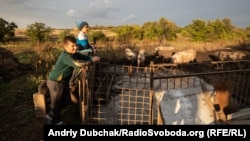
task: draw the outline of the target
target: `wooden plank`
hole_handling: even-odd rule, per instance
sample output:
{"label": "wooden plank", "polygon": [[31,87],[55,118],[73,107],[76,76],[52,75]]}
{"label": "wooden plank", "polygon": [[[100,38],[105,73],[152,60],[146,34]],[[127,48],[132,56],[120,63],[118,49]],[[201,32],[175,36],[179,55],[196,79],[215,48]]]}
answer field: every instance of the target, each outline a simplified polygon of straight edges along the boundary
{"label": "wooden plank", "polygon": [[46,115],[46,105],[45,98],[44,94],[39,93],[35,93],[34,95],[33,93],[33,98],[34,106],[37,119],[38,118],[44,118]]}
{"label": "wooden plank", "polygon": [[[205,91],[203,92],[204,94],[205,99],[204,99],[208,105],[209,109],[210,109],[211,113],[215,113],[214,105],[213,104],[211,100],[210,101],[210,96],[209,91]],[[214,115],[213,115],[214,117],[216,116]]]}
{"label": "wooden plank", "polygon": [[210,110],[213,115],[215,123],[217,123],[217,121],[219,118],[217,113],[214,107],[214,105],[210,98],[211,92],[211,91],[206,88],[204,82],[203,84],[202,82],[201,87],[203,91],[205,99],[204,97],[204,99],[206,103],[207,103]]}

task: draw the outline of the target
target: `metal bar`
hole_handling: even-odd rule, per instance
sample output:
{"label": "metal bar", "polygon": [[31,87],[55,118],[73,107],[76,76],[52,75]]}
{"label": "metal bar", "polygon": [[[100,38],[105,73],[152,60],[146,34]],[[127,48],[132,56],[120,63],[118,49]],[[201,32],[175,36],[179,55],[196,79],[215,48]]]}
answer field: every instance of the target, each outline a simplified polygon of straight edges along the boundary
{"label": "metal bar", "polygon": [[220,71],[213,72],[199,73],[186,74],[180,75],[173,75],[158,77],[153,77],[153,79],[160,79],[173,78],[182,77],[197,76],[205,75],[220,74],[227,73],[242,72],[246,72],[250,71],[250,69],[247,69],[243,70],[232,70],[234,71],[230,70]]}

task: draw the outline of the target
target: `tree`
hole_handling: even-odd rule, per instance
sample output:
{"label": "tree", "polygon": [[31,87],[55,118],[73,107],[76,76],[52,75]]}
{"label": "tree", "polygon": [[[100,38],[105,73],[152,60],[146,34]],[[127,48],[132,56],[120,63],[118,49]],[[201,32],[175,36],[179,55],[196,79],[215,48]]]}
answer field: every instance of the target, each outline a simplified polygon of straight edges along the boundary
{"label": "tree", "polygon": [[173,22],[167,19],[162,17],[158,22],[159,34],[160,35],[158,35],[161,40],[174,40],[172,39],[176,38],[176,34],[178,30],[178,29],[177,25]]}
{"label": "tree", "polygon": [[2,18],[0,18],[0,41],[3,42],[7,39],[9,39],[15,36],[14,31],[17,27],[18,29],[18,26],[13,22],[10,23],[5,20]]}
{"label": "tree", "polygon": [[185,30],[191,35],[193,40],[198,41],[204,41],[207,33],[207,26],[206,21],[197,19],[198,20],[194,20],[193,19],[192,24],[189,25],[184,28],[184,30]]}
{"label": "tree", "polygon": [[132,45],[133,33],[133,29],[132,27],[128,25],[123,25],[125,26],[120,26],[115,29],[115,32],[117,35],[119,43],[120,43],[126,46],[132,46],[131,43]]}
{"label": "tree", "polygon": [[250,26],[247,26],[245,30],[248,38],[250,38]]}
{"label": "tree", "polygon": [[157,35],[159,35],[159,29],[157,25],[157,22],[147,22],[145,23],[144,23],[142,27],[143,35],[143,39],[157,40],[155,39],[157,39]]}
{"label": "tree", "polygon": [[26,33],[25,32],[26,36],[27,36],[31,39],[32,43],[37,43],[38,46],[40,42],[44,42],[49,40],[49,37],[52,32],[53,29],[50,27],[45,27],[47,26],[43,23],[42,23],[34,22],[36,23],[27,26]]}

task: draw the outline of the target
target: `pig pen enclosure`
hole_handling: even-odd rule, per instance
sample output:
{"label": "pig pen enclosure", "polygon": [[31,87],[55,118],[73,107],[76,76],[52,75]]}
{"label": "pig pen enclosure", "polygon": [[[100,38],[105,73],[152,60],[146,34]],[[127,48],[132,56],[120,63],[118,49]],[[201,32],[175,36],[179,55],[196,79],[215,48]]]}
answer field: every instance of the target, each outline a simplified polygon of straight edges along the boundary
{"label": "pig pen enclosure", "polygon": [[83,124],[98,124],[102,125],[107,124],[125,125],[180,124],[228,124],[232,121],[243,122],[249,123],[250,113],[249,115],[250,99],[250,60],[241,60],[239,61],[217,61],[197,63],[192,63],[180,65],[169,64],[167,63],[155,64],[152,62],[146,67],[118,65],[103,62],[93,65],[91,65],[84,69],[82,78],[79,82],[79,96],[80,116]]}

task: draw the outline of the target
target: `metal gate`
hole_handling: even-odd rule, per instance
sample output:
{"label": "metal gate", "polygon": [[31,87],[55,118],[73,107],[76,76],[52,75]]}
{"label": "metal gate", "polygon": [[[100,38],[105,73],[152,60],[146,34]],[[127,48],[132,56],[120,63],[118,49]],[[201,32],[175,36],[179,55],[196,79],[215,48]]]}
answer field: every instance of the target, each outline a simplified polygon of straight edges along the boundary
{"label": "metal gate", "polygon": [[215,85],[222,82],[233,81],[233,95],[232,99],[239,103],[237,108],[242,109],[250,106],[250,95],[248,94],[250,91],[250,60],[243,60],[241,61],[208,62],[200,63],[193,63],[184,65],[162,64],[155,64],[152,62],[149,67],[124,66],[107,63],[100,63],[90,66],[86,69],[82,80],[80,84],[80,93],[81,103],[80,101],[82,123],[85,124],[134,125],[145,125],[158,124],[162,122],[159,116],[159,101],[157,101],[157,97],[154,92],[160,89],[166,89],[166,90],[182,88],[187,88],[199,85],[201,81]]}

